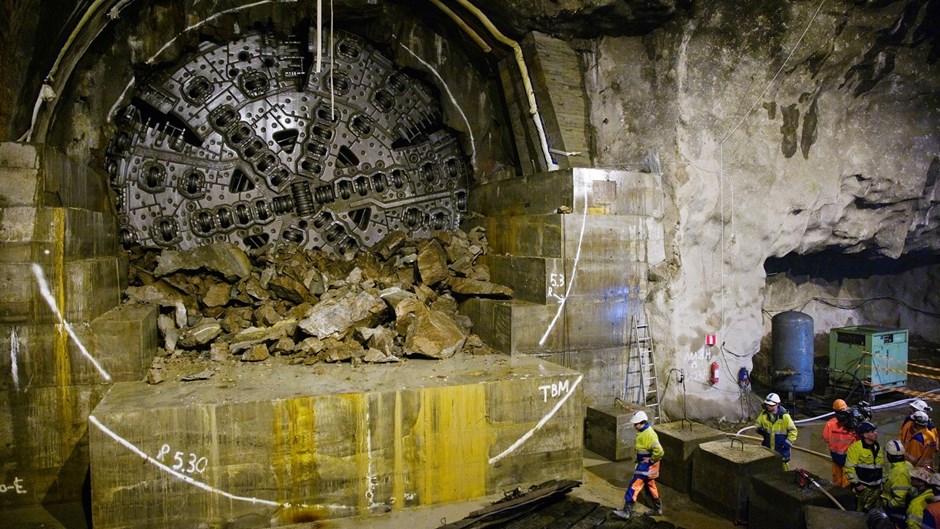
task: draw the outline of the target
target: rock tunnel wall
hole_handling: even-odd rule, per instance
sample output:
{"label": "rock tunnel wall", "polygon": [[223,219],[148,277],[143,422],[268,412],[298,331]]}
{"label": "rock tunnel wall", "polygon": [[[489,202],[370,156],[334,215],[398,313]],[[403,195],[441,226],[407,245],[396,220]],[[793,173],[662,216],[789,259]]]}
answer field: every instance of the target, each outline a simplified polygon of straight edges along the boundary
{"label": "rock tunnel wall", "polygon": [[[864,250],[890,258],[937,244],[937,156],[940,140],[936,35],[929,23],[937,2],[891,2],[865,6],[854,2],[766,2],[747,6],[725,2],[699,4],[690,20],[671,23],[642,37],[601,38],[589,44],[586,70],[599,167],[637,165],[650,150],[659,153],[671,208],[666,221],[672,259],[659,270],[668,280],[654,284],[653,306],[662,312],[660,330],[674,354],[671,367],[690,371],[690,414],[709,415],[724,414],[739,389],[732,375],[759,350],[761,338],[769,329],[761,311],[778,306],[777,284],[769,288],[763,266],[766,259],[793,253],[807,256],[825,250],[854,254]],[[934,271],[926,270],[854,281],[840,288],[857,296],[874,297],[887,292],[914,307],[936,306]],[[899,303],[821,316],[816,332],[828,332],[828,326],[852,321],[907,326],[932,337],[935,318],[909,316]],[[787,288],[799,297],[810,298],[823,284],[790,281]],[[722,363],[722,381],[715,387],[704,381],[711,361]],[[705,347],[705,334],[717,334],[722,347]]]}
{"label": "rock tunnel wall", "polygon": [[[749,366],[767,330],[762,310],[777,307],[762,266],[768,258],[830,250],[851,253],[867,250],[893,259],[909,251],[937,251],[938,93],[937,39],[930,22],[939,2],[922,0],[864,5],[846,0],[832,3],[774,1],[745,6],[729,1],[696,3],[644,27],[624,28],[621,36],[600,37],[581,30],[555,25],[582,55],[595,167],[645,170],[658,161],[666,194],[667,260],[650,273],[650,307],[661,371],[683,369],[689,377],[689,413],[697,416],[724,415],[737,410],[738,387],[728,375],[715,387],[706,382],[708,363],[719,360],[724,375]],[[310,3],[272,3],[241,10],[236,2],[178,4],[152,2],[128,11],[90,46],[63,94],[46,139],[86,165],[98,164],[113,127],[108,117],[123,104],[133,75],[180,59],[204,37],[225,40],[256,23],[287,29],[314,13]],[[421,72],[441,91],[445,122],[463,133],[463,148],[472,158],[476,182],[512,176],[516,170],[496,84],[460,32],[425,30],[427,17],[394,3],[351,2],[363,16],[354,22],[361,34],[386,47],[397,63]],[[913,307],[934,304],[935,274],[928,270],[855,283],[862,292],[892,290]],[[515,29],[551,29],[530,5],[520,2],[498,7]],[[895,306],[880,313],[850,312],[823,321],[863,319],[875,323],[935,324],[928,316],[905,320]],[[666,412],[680,413],[682,403],[676,392],[665,393]],[[2,130],[20,132],[25,118],[21,111]],[[795,281],[791,286],[801,297],[812,296],[811,288]],[[719,347],[705,347],[705,334],[717,334]]]}

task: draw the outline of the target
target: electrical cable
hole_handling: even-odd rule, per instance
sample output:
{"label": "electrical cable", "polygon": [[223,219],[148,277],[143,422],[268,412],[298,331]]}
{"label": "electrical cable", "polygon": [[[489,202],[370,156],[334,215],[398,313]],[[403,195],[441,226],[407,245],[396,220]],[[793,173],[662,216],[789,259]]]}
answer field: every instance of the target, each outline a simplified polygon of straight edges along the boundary
{"label": "electrical cable", "polygon": [[788,310],[803,310],[807,305],[813,301],[836,308],[846,310],[855,310],[869,303],[877,301],[892,301],[902,306],[911,311],[934,318],[940,318],[940,313],[914,307],[904,301],[892,296],[881,296],[870,298],[865,298],[855,305],[845,305],[836,303],[829,300],[838,300],[844,298],[829,298],[814,296],[805,301],[799,306],[795,303],[790,308],[774,309],[761,309],[766,315],[772,316],[776,313]]}

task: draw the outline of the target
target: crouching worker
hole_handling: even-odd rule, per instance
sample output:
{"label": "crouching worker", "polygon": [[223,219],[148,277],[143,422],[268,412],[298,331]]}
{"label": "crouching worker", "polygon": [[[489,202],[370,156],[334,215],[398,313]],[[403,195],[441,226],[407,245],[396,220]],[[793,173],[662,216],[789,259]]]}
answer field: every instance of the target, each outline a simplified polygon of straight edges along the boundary
{"label": "crouching worker", "polygon": [[659,441],[658,436],[649,423],[647,415],[644,411],[638,411],[633,416],[631,421],[637,433],[635,442],[636,458],[636,463],[633,477],[629,483],[625,494],[623,510],[613,510],[613,514],[624,519],[628,519],[640,515],[633,510],[640,492],[644,489],[653,506],[643,514],[650,516],[662,515],[662,505],[655,479],[659,477],[660,462],[664,455],[664,451]]}

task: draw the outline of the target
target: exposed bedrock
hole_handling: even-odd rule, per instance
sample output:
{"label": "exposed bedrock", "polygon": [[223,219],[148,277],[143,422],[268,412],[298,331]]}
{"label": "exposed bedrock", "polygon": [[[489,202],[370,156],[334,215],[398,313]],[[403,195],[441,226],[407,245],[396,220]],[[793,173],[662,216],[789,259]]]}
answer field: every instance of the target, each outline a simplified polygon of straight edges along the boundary
{"label": "exposed bedrock", "polygon": [[[940,250],[937,179],[940,168],[940,67],[937,63],[936,28],[928,26],[938,2],[894,2],[866,5],[850,1],[821,3],[802,2],[702,3],[689,20],[672,23],[645,36],[599,39],[588,55],[588,92],[594,94],[591,115],[597,134],[598,166],[635,166],[650,151],[659,152],[666,192],[671,192],[672,262],[667,265],[669,281],[656,283],[653,296],[663,330],[662,349],[676,351],[663,367],[686,370],[690,415],[736,414],[737,369],[748,367],[770,325],[769,314],[762,314],[766,289],[765,261],[793,254],[809,258],[822,251],[915,261]],[[890,289],[914,306],[926,307],[937,302],[936,282],[920,282],[937,274],[921,273],[879,278],[878,290]],[[817,333],[850,321],[916,327],[937,323],[929,317],[899,319],[899,303],[876,313],[826,312]],[[721,363],[721,382],[715,387],[706,381],[709,363]],[[679,407],[681,387],[674,383],[664,399]],[[807,290],[796,297],[812,298],[813,277],[803,279]],[[718,347],[705,347],[705,334],[718,334]],[[859,286],[857,296],[874,290]]]}

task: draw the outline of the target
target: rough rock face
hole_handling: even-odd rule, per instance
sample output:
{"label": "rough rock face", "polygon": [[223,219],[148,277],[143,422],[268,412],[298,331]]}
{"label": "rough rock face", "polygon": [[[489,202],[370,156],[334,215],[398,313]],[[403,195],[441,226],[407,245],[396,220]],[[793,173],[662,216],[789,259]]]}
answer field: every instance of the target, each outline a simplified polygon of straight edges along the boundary
{"label": "rough rock face", "polygon": [[[771,321],[762,315],[766,282],[764,266],[768,259],[793,253],[808,256],[825,250],[851,254],[863,252],[894,258],[913,251],[940,252],[938,193],[940,130],[940,66],[937,61],[936,1],[891,2],[872,4],[845,1],[824,3],[804,1],[747,3],[703,2],[690,20],[674,22],[641,38],[602,38],[588,57],[587,91],[592,94],[592,122],[597,130],[598,166],[640,165],[649,151],[659,153],[665,189],[672,204],[671,260],[664,281],[655,284],[652,307],[662,349],[675,352],[665,367],[683,369],[696,382],[688,386],[691,413],[709,415],[733,413],[736,403],[727,396],[738,391],[733,375],[741,365],[748,368]],[[861,320],[886,324],[899,318],[884,313],[878,322],[845,310],[811,306],[827,324]],[[912,306],[937,306],[937,286],[923,285],[918,293],[901,287],[905,279],[898,277],[898,291],[910,293]],[[722,363],[722,380],[716,389],[704,381],[711,361]],[[718,334],[719,347],[705,347],[705,334]]]}

